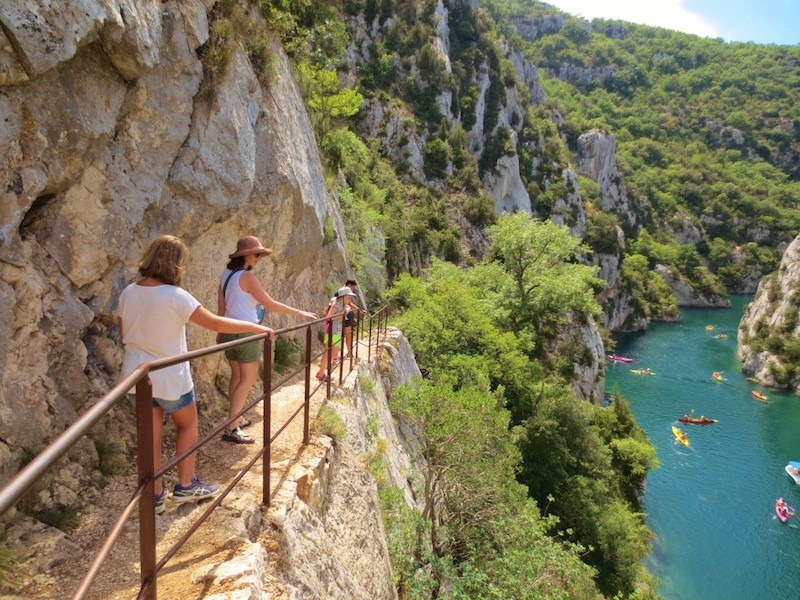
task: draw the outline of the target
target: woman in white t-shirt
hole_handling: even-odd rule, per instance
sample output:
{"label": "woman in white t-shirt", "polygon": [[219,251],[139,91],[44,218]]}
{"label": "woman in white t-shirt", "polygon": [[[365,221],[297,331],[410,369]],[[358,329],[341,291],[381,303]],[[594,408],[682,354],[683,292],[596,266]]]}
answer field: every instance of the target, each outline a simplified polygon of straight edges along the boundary
{"label": "woman in white t-shirt", "polygon": [[[263,247],[256,236],[246,236],[238,240],[236,252],[229,254],[229,262],[221,274],[218,295],[218,314],[255,323],[261,322],[265,307],[271,311],[311,319],[318,318],[315,313],[298,309],[274,300],[264,289],[253,272],[261,257],[271,254],[271,249]],[[234,424],[235,414],[242,410],[249,392],[258,375],[261,354],[260,343],[252,342],[224,352],[232,370],[229,386],[230,417],[231,421],[223,433],[222,440],[247,445],[255,442],[254,438],[241,430],[252,422],[244,417]],[[217,343],[230,341],[251,335],[243,334],[218,336]]]}
{"label": "woman in white t-shirt", "polygon": [[[190,321],[213,331],[222,332],[273,333],[272,329],[256,323],[220,317],[207,310],[187,291],[179,287],[189,251],[181,240],[171,235],[162,235],[151,243],[139,264],[141,279],[125,288],[120,297],[117,311],[120,336],[124,346],[122,377],[126,377],[140,364],[187,352],[185,325]],[[185,362],[149,373],[153,395],[154,469],[161,469],[161,446],[164,414],[168,414],[177,428],[176,455],[180,455],[197,442],[198,425],[194,389],[189,363]],[[189,502],[216,496],[219,486],[205,484],[195,475],[195,452],[178,463],[178,481],[173,492],[173,500],[177,502]],[[165,508],[166,488],[159,477],[155,482],[156,512],[160,514]]]}

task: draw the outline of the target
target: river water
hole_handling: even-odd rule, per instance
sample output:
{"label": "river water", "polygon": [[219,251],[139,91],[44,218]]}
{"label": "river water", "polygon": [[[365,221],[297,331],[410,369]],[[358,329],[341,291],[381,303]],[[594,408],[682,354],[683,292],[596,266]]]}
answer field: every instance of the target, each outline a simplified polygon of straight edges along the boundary
{"label": "river water", "polygon": [[[633,364],[615,363],[607,368],[607,392],[617,386],[630,403],[634,415],[657,449],[660,468],[649,473],[645,498],[646,522],[656,535],[647,568],[662,581],[659,592],[665,600],[771,600],[800,598],[800,518],[791,518],[785,525],[775,518],[774,501],[781,496],[800,511],[800,488],[783,472],[788,460],[800,460],[800,395],[766,389],[746,379],[736,357],[736,336],[743,309],[751,297],[733,296],[731,309],[687,309],[680,324],[652,324],[647,332],[618,338],[617,354],[636,358]],[[717,424],[701,425],[678,423],[677,418],[694,410],[695,416],[703,415],[720,420]],[[678,444],[670,429],[677,424],[688,436],[690,447]],[[749,394],[754,388],[768,395],[768,402],[761,402]],[[650,367],[654,375],[638,376],[629,369]],[[726,381],[716,382],[710,373],[721,370]],[[727,340],[713,337],[727,333]]]}

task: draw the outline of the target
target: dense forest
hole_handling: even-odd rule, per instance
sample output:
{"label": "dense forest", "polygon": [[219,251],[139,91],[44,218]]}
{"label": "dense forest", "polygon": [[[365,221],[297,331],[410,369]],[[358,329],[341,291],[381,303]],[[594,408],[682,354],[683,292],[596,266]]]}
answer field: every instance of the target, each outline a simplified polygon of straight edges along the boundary
{"label": "dense forest", "polygon": [[[753,290],[760,277],[776,269],[783,248],[800,231],[800,107],[794,102],[800,82],[800,48],[731,43],[616,21],[577,19],[536,0],[445,1],[349,0],[342,2],[221,0],[202,57],[209,77],[224,69],[231,44],[244,44],[268,86],[270,74],[269,37],[277,32],[293,61],[326,169],[329,187],[341,206],[352,264],[371,300],[389,301],[418,358],[425,379],[396,396],[393,411],[420,432],[427,468],[418,490],[427,507],[421,515],[407,508],[396,491],[382,483],[381,496],[397,585],[401,598],[654,598],[656,582],[641,566],[651,538],[641,513],[640,495],[648,470],[658,466],[653,449],[618,394],[609,407],[578,401],[571,385],[580,369],[598,360],[577,331],[599,331],[607,351],[614,342],[602,326],[613,308],[603,291],[614,286],[633,308],[623,323],[679,318],[678,300],[663,273],[671,273],[706,298]],[[576,169],[584,133],[596,130],[613,139],[614,180],[603,184]],[[528,209],[502,215],[490,185],[509,163],[515,166]],[[598,277],[609,263],[619,268],[617,279]],[[379,456],[373,470],[381,485]]]}

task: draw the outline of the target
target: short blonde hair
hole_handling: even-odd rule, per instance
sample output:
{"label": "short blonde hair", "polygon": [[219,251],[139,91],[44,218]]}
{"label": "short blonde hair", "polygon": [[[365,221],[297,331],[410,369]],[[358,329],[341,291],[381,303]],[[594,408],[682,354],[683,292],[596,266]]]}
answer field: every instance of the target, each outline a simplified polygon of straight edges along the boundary
{"label": "short blonde hair", "polygon": [[139,264],[139,272],[144,277],[150,277],[170,285],[179,286],[182,278],[184,266],[189,254],[188,249],[182,240],[172,235],[163,235],[152,241]]}

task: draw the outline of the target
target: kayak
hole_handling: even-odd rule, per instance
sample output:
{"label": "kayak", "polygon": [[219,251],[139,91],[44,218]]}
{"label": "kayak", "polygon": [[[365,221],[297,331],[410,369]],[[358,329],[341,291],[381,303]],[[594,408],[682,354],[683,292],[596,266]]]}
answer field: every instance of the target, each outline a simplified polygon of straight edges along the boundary
{"label": "kayak", "polygon": [[712,325],[706,325],[705,330],[709,332],[710,332],[714,330],[714,326]]}
{"label": "kayak", "polygon": [[682,444],[687,446],[691,445],[685,433],[683,432],[677,427],[673,425],[672,427],[672,431],[677,440]]}
{"label": "kayak", "polygon": [[608,359],[613,361],[629,363],[634,361],[634,359],[613,354],[609,354],[608,356],[607,354]]}
{"label": "kayak", "polygon": [[785,467],[785,471],[790,478],[796,483],[794,484],[800,485],[800,462],[794,461],[790,461]]}
{"label": "kayak", "polygon": [[640,375],[653,375],[655,374],[648,369],[631,369],[630,371],[635,374]]}
{"label": "kayak", "polygon": [[728,338],[728,334],[722,333],[721,333],[714,336],[715,339],[726,339]]}
{"label": "kayak", "polygon": [[711,424],[719,422],[717,419],[711,419],[704,416],[697,418],[685,415],[677,420],[684,423],[701,424]]}
{"label": "kayak", "polygon": [[796,515],[794,509],[786,504],[785,500],[781,497],[782,498],[777,499],[775,505],[775,510],[776,514],[781,522],[786,522],[790,516]]}
{"label": "kayak", "polygon": [[751,395],[752,395],[759,400],[763,401],[767,401],[768,397],[762,393],[758,391],[754,390],[751,390]]}
{"label": "kayak", "polygon": [[712,373],[712,377],[717,381],[719,382],[723,382],[725,380],[721,373],[722,372],[716,372],[716,371]]}

